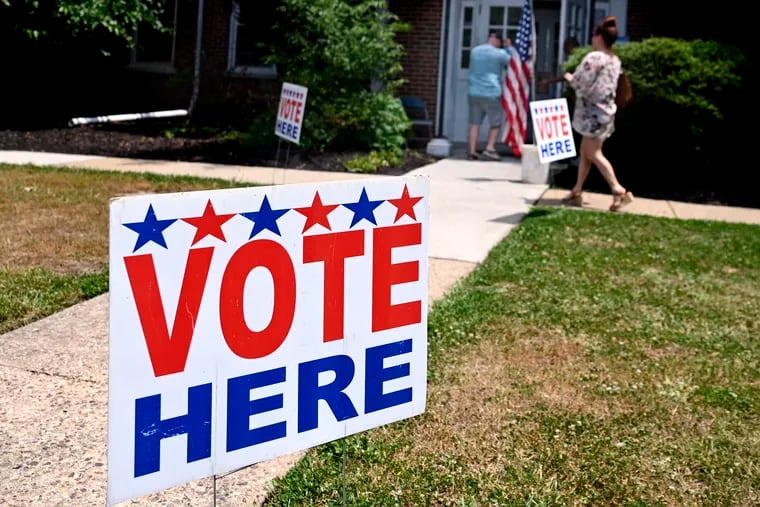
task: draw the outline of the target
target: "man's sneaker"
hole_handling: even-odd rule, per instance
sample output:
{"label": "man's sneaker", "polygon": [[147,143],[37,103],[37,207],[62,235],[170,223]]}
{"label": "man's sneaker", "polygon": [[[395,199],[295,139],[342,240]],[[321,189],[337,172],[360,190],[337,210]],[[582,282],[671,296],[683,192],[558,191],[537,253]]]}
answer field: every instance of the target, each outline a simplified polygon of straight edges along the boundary
{"label": "man's sneaker", "polygon": [[468,152],[467,154],[467,158],[470,160],[479,160],[482,158],[475,152]]}
{"label": "man's sneaker", "polygon": [[482,152],[482,156],[487,159],[494,160],[501,160],[501,157],[496,151],[487,149]]}

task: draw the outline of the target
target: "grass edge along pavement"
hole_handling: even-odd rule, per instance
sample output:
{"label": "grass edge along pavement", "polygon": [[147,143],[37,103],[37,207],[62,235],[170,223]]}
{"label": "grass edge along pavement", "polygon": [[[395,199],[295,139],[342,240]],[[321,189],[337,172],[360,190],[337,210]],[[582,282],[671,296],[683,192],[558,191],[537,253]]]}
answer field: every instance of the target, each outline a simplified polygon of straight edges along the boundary
{"label": "grass edge along pavement", "polygon": [[428,405],[424,415],[313,448],[283,479],[277,479],[265,505],[523,505],[757,505],[760,501],[760,426],[755,423],[760,412],[760,305],[760,226],[615,214],[555,208],[536,208],[493,250],[481,265],[434,305],[429,317],[429,364]]}
{"label": "grass edge along pavement", "polygon": [[180,176],[166,176],[149,173],[137,173],[23,165],[0,164],[0,223],[4,224],[0,239],[3,249],[0,253],[0,335],[108,291],[108,249],[109,199],[130,193],[173,192],[256,186],[227,180]]}

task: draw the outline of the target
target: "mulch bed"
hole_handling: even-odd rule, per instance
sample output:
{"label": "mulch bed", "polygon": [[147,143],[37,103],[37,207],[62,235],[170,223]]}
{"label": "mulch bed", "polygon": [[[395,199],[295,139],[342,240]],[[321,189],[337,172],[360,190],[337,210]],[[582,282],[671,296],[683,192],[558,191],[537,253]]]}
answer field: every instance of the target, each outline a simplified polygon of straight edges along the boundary
{"label": "mulch bed", "polygon": [[[222,136],[204,137],[167,137],[161,130],[151,126],[105,124],[101,125],[87,125],[68,128],[53,128],[37,130],[0,130],[0,150],[35,151],[117,157],[270,167],[285,166],[298,169],[326,171],[346,171],[344,163],[362,153],[354,151],[322,151],[303,149],[283,141],[280,147],[259,148],[226,139]],[[434,161],[422,148],[410,149],[400,165],[379,168],[378,174],[401,175]]]}

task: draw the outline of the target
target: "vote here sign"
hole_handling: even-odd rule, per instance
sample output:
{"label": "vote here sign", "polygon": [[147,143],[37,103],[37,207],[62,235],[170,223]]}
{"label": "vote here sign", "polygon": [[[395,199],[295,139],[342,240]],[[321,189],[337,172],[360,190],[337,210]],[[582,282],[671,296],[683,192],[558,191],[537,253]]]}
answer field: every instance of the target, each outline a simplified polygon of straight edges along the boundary
{"label": "vote here sign", "polygon": [[108,453],[108,505],[196,479],[220,474],[425,412],[427,339],[427,270],[429,186],[425,177],[401,177],[311,185],[305,184],[135,196],[114,199],[110,205],[110,283]]}
{"label": "vote here sign", "polygon": [[297,144],[300,142],[300,137],[307,94],[307,88],[286,82],[282,85],[281,96],[277,116],[275,134],[280,137]]}
{"label": "vote here sign", "polygon": [[538,151],[540,162],[544,163],[576,156],[576,152],[567,102],[565,98],[529,102],[536,146]]}

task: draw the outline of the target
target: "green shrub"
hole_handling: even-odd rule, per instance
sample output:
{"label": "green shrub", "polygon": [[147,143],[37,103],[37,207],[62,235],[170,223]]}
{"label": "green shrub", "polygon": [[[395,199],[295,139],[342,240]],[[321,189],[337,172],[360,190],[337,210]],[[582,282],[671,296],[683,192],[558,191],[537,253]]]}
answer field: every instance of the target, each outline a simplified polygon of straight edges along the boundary
{"label": "green shrub", "polygon": [[[663,190],[671,187],[685,189],[686,184],[696,188],[721,184],[713,176],[715,168],[731,162],[735,146],[746,134],[739,120],[750,99],[745,88],[747,73],[746,58],[738,49],[713,41],[652,38],[641,41],[621,43],[614,48],[631,80],[634,100],[627,108],[619,112],[616,119],[616,132],[605,145],[605,152],[618,171],[631,174],[627,181],[651,180]],[[571,72],[590,49],[585,47],[574,50],[565,66]],[[570,90],[567,96],[571,104],[575,100]]]}
{"label": "green shrub", "polygon": [[405,142],[405,135],[411,124],[399,101],[394,96],[403,81],[400,77],[403,48],[396,40],[396,34],[409,28],[388,10],[385,0],[283,0],[280,9],[283,21],[274,27],[273,33],[279,34],[283,38],[271,44],[269,61],[276,64],[283,81],[294,83],[308,88],[308,96],[301,137],[303,147],[321,149],[361,148],[395,151],[401,150]]}
{"label": "green shrub", "polygon": [[260,110],[259,110],[243,135],[242,139],[245,145],[258,148],[275,146],[280,138],[275,135],[275,127],[277,114],[276,105],[263,106]]}
{"label": "green shrub", "polygon": [[344,166],[348,171],[358,173],[376,173],[380,168],[399,165],[402,160],[402,156],[395,151],[382,151],[372,150],[366,155],[360,155],[344,163]]}
{"label": "green shrub", "polygon": [[364,112],[366,116],[365,122],[366,128],[361,131],[364,143],[373,148],[382,151],[400,154],[410,132],[412,125],[399,98],[393,96],[387,93],[370,93],[366,99],[369,106]]}
{"label": "green shrub", "polygon": [[[741,78],[739,74],[745,61],[743,54],[735,48],[712,41],[693,40],[689,41],[666,38],[651,38],[638,42],[629,42],[616,45],[615,50],[631,79],[634,90],[634,100],[644,102],[662,102],[686,108],[699,118],[723,119],[723,102],[728,94],[734,94],[741,89]],[[582,58],[590,51],[589,46],[575,50],[566,64],[566,70],[573,71]]]}

